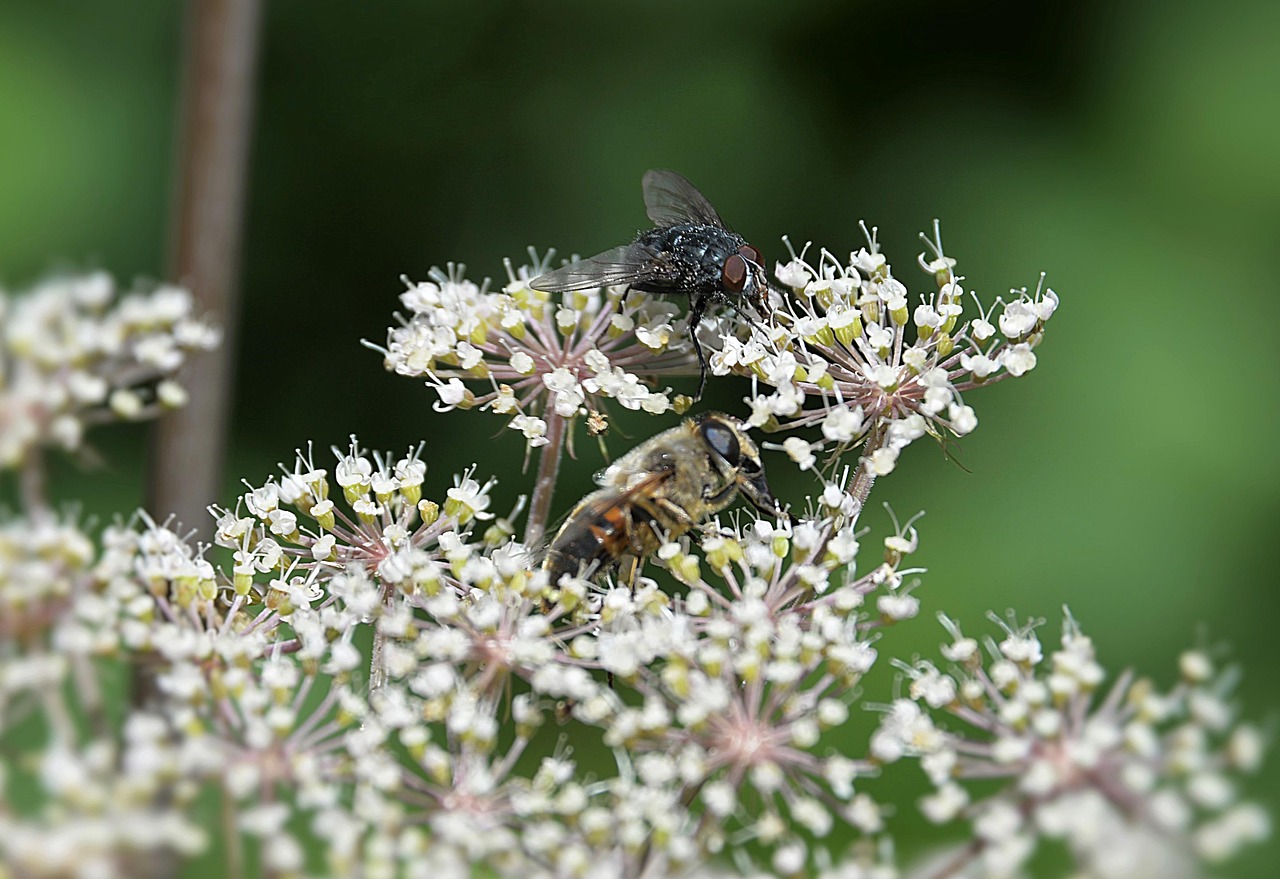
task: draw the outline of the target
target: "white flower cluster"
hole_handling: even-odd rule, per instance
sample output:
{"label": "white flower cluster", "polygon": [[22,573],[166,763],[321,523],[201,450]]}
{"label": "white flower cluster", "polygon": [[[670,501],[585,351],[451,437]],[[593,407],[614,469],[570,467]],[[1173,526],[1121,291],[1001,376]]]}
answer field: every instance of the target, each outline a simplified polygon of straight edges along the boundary
{"label": "white flower cluster", "polygon": [[[1046,656],[1032,624],[1019,627],[1001,621],[1002,640],[968,638],[951,619],[940,617],[953,639],[941,648],[949,672],[926,661],[900,666],[910,680],[908,695],[889,707],[871,743],[871,757],[883,763],[916,757],[936,789],[919,803],[926,817],[937,824],[964,817],[972,826],[975,864],[981,875],[1015,876],[1035,851],[1040,838],[1065,843],[1086,875],[1104,879],[1174,875],[1179,857],[1218,863],[1269,834],[1269,817],[1259,805],[1241,801],[1237,775],[1258,769],[1264,749],[1263,735],[1252,725],[1238,724],[1228,698],[1233,675],[1219,673],[1203,651],[1186,652],[1180,661],[1181,681],[1168,693],[1126,672],[1108,687],[1091,641],[1067,613],[1059,648]],[[976,799],[963,780],[1005,780],[1003,788]]]}
{"label": "white flower cluster", "polygon": [[[315,510],[329,496],[327,475],[302,457],[281,479],[245,493],[246,516],[220,515],[221,539],[235,550],[225,565],[213,565],[175,531],[143,518],[107,529],[99,558],[74,555],[74,585],[53,591],[69,604],[45,634],[57,667],[44,675],[4,658],[0,682],[25,673],[28,684],[12,698],[68,719],[72,709],[49,701],[64,688],[91,704],[84,678],[68,670],[96,657],[151,656],[158,700],[119,729],[108,722],[80,747],[96,755],[102,783],[133,797],[117,810],[127,827],[95,823],[76,810],[13,819],[0,851],[36,875],[93,868],[102,876],[129,875],[134,852],[156,849],[191,854],[209,842],[185,817],[198,790],[216,782],[232,805],[238,831],[257,840],[264,866],[284,876],[301,872],[308,848],[322,852],[326,875],[373,875],[383,870],[463,876],[480,863],[502,875],[609,877],[697,869],[718,852],[750,846],[778,872],[889,876],[882,861],[863,852],[837,863],[823,849],[851,831],[880,834],[881,809],[854,784],[873,765],[820,738],[845,722],[856,683],[876,659],[875,629],[914,612],[899,564],[915,542],[913,531],[889,538],[884,561],[862,576],[851,574],[859,543],[836,506],[781,528],[762,521],[717,532],[700,552],[688,543],[665,547],[661,563],[687,585],[687,596],[668,599],[648,580],[637,587],[569,583],[546,612],[547,582],[499,519],[477,536],[471,526],[488,518],[488,489],[461,479],[441,506],[422,500],[415,455],[397,461],[366,457],[354,443],[335,468],[343,503]],[[577,763],[560,730],[570,715],[580,726],[576,747],[592,752],[584,733],[615,753],[616,772]],[[55,841],[93,832],[97,843],[48,864],[35,857]],[[135,738],[155,765],[144,788],[129,787]],[[358,633],[371,625],[378,647],[368,683]],[[165,719],[163,734],[131,738],[151,714]],[[83,760],[62,749],[44,754],[68,773]],[[317,559],[316,542],[341,531],[342,537]],[[75,722],[66,719],[59,738],[76,743]],[[44,791],[45,802],[76,787],[69,784]],[[146,816],[148,837],[129,828]],[[380,508],[348,513],[364,499]],[[285,503],[299,518],[281,525]],[[115,803],[106,787],[95,803]]]}
{"label": "white flower cluster", "polygon": [[85,428],[105,421],[145,419],[163,409],[184,406],[188,395],[174,376],[190,353],[216,347],[221,333],[192,314],[192,299],[187,290],[166,286],[119,295],[109,274],[101,273],[51,280],[15,297],[0,292],[0,456],[0,468],[17,467],[34,448],[47,444],[71,450],[80,447]]}
{"label": "white flower cluster", "polygon": [[30,639],[35,642],[57,621],[79,588],[86,568],[97,552],[93,542],[74,522],[49,516],[31,519],[14,519],[0,523],[0,643]]}
{"label": "white flower cluster", "polygon": [[[574,706],[573,715],[585,724],[603,727],[605,743],[625,754],[639,778],[678,786],[700,850],[718,852],[750,841],[769,855],[772,868],[782,875],[805,873],[814,864],[813,849],[832,836],[848,836],[850,827],[870,836],[884,829],[879,806],[854,785],[873,766],[840,748],[851,743],[832,738],[818,751],[823,735],[844,725],[856,687],[876,660],[875,632],[886,623],[914,614],[914,602],[899,603],[911,591],[903,582],[901,543],[915,547],[914,532],[891,537],[882,563],[860,577],[851,572],[859,546],[851,528],[833,510],[781,527],[759,519],[704,539],[701,554],[671,543],[658,552],[662,562],[688,590],[684,597],[669,599],[649,580],[633,590],[622,584],[584,595],[589,620],[565,631],[571,655],[589,667],[605,669],[616,687]],[[867,613],[868,596],[877,593],[874,612]]]}
{"label": "white flower cluster", "polygon": [[[0,732],[32,709],[44,713],[55,735],[40,757],[17,761],[20,767],[48,765],[75,777],[57,789],[42,781],[43,806],[80,791],[90,802],[29,815],[29,805],[10,809],[0,793],[0,826],[13,831],[0,841],[4,862],[23,865],[25,875],[135,876],[132,857],[148,850],[191,855],[208,841],[190,822],[192,796],[214,782],[234,804],[238,831],[259,840],[264,867],[279,875],[298,875],[306,846],[323,839],[332,876],[351,875],[352,857],[367,870],[381,857],[379,843],[390,834],[405,847],[396,813],[405,810],[414,773],[381,748],[387,731],[405,726],[403,693],[391,685],[371,692],[362,671],[368,662],[355,640],[371,622],[388,638],[384,666],[403,669],[398,638],[423,627],[412,613],[443,613],[450,602],[496,608],[481,586],[504,595],[531,577],[520,545],[493,538],[474,540],[457,519],[477,519],[482,496],[461,480],[443,507],[451,511],[420,527],[411,545],[437,577],[388,576],[386,532],[397,529],[395,518],[347,523],[368,545],[364,554],[336,564],[312,564],[301,577],[289,574],[305,565],[282,550],[265,548],[265,527],[247,525],[238,546],[249,547],[252,563],[237,554],[223,570],[207,561],[180,535],[143,517],[107,530],[100,559],[83,559],[70,587],[40,591],[65,596],[66,608],[43,633],[26,634],[27,648],[41,634],[48,649],[12,656],[0,649]],[[102,686],[89,660],[149,656],[158,692],[148,710],[165,719],[165,729],[136,760],[129,756],[132,731],[145,717],[133,712],[123,729],[112,726],[102,706]],[[93,714],[93,733],[77,757],[77,712]],[[501,705],[481,704],[479,721],[497,725]],[[101,792],[77,765],[92,758]],[[340,474],[362,457],[354,449],[340,458]],[[428,714],[416,726],[430,737],[438,719]],[[79,834],[91,834],[94,845],[66,848]],[[307,816],[304,835],[294,832],[293,816]],[[64,691],[78,697],[79,707],[63,703]]]}
{"label": "white flower cluster", "polygon": [[[385,679],[360,727],[373,753],[408,752],[414,761],[396,787],[363,795],[364,809],[378,814],[413,803],[412,822],[431,827],[430,845],[413,849],[439,870],[463,873],[462,865],[486,863],[504,875],[626,876],[642,868],[657,876],[703,864],[709,855],[752,841],[783,873],[800,873],[823,860],[817,853],[839,823],[871,834],[882,830],[881,810],[853,784],[871,765],[843,753],[817,751],[821,734],[844,722],[854,687],[876,659],[872,630],[890,620],[882,609],[869,616],[862,609],[869,593],[902,596],[902,545],[914,546],[914,533],[895,535],[883,563],[861,578],[848,572],[859,546],[851,530],[828,514],[779,529],[762,520],[708,539],[702,554],[675,543],[662,550],[662,563],[690,588],[687,598],[672,600],[647,579],[631,587],[569,580],[551,594],[543,572],[531,573],[519,543],[490,551],[466,541],[453,547],[448,560],[455,577],[431,589],[394,592],[376,624],[386,640],[381,655]],[[568,750],[559,747],[530,777],[519,772],[522,757],[553,739],[568,714],[615,752],[617,775],[584,775]],[[513,721],[507,733],[497,719],[505,711]],[[373,839],[383,831],[368,826],[365,839]],[[717,572],[703,580],[704,564]]]}
{"label": "white flower cluster", "polygon": [[[911,680],[865,748],[845,727],[891,625],[920,613],[908,559],[918,546],[913,520],[898,524],[862,570],[857,521],[876,475],[890,470],[904,444],[921,435],[965,434],[975,422],[960,393],[1028,370],[1057,297],[1040,289],[962,322],[963,291],[935,235],[926,268],[939,288],[913,309],[871,238],[845,265],[824,252],[816,267],[796,257],[778,273],[791,290],[767,328],[722,322],[713,371],[749,375],[773,388],[751,399],[755,425],[821,429],[821,443],[790,435],[781,446],[803,469],[864,443],[860,462],[794,518],[701,523],[645,560],[657,579],[562,578],[553,587],[511,521],[492,512],[494,484],[467,471],[431,501],[422,447],[398,457],[368,453],[353,439],[329,471],[309,451],[215,515],[217,554],[142,514],[104,530],[99,547],[31,491],[29,517],[0,527],[0,874],[109,878],[149,874],[150,858],[198,854],[216,835],[235,864],[270,876],[467,877],[476,874],[557,879],[715,875],[895,879],[887,816],[864,780],[907,757],[919,759],[936,788],[921,804],[930,820],[968,819],[972,839],[939,875],[1015,875],[1045,837],[1063,841],[1088,876],[1173,875],[1151,853],[1172,837],[1213,862],[1266,835],[1266,813],[1242,800],[1236,776],[1261,762],[1262,735],[1235,721],[1224,676],[1198,651],[1183,657],[1181,683],[1167,694],[1125,674],[1107,692],[1090,642],[1069,619],[1061,648],[1046,658],[1032,627],[1006,626],[1003,641],[974,642],[949,621],[948,667],[892,661]],[[612,288],[551,297],[526,285],[546,268],[534,258],[499,294],[440,271],[402,297],[411,313],[383,350],[388,367],[434,385],[441,410],[479,405],[509,416],[531,447],[544,445],[528,523],[531,534],[545,531],[559,456],[579,415],[597,435],[607,427],[606,400],[658,414],[690,402],[659,388],[662,377],[698,373],[678,303]],[[174,396],[166,372],[214,338],[172,290],[110,304],[99,280],[63,284],[69,317],[46,305],[15,305],[5,325],[6,383],[0,446],[22,461],[36,444],[75,436],[97,410],[139,415]],[[16,392],[42,376],[79,404],[36,418]],[[108,672],[124,663],[151,685],[128,699]],[[217,835],[195,822],[209,793],[224,804]],[[103,383],[105,396],[88,394],[81,370]]]}
{"label": "white flower cluster", "polygon": [[895,276],[870,231],[867,246],[850,254],[847,263],[822,249],[816,265],[806,262],[803,253],[776,267],[776,278],[791,292],[787,297],[774,293],[775,314],[769,327],[721,326],[718,339],[707,339],[708,346],[720,348],[709,360],[715,375],[745,374],[771,387],[746,400],[753,410],[748,423],[768,429],[819,427],[823,438],[812,445],[794,436],[787,441],[787,451],[805,469],[815,463],[814,451],[826,450],[831,460],[875,434],[875,450],[863,464],[877,476],[892,470],[902,448],[922,436],[964,436],[977,426],[976,414],[963,400],[964,391],[1029,372],[1037,364],[1034,349],[1042,339],[1045,324],[1057,308],[1058,297],[1051,289],[1013,290],[1009,300],[998,300],[999,316],[978,306],[976,319],[962,320],[967,294],[935,227],[934,239],[925,239],[933,255],[920,254],[918,264],[934,281],[937,290],[919,296],[913,307],[908,288]]}
{"label": "white flower cluster", "polygon": [[[191,807],[198,789],[189,784],[173,787],[173,779],[193,774],[201,756],[183,746],[171,715],[136,710],[114,725],[107,719],[120,713],[107,702],[112,676],[94,659],[120,643],[112,603],[99,595],[94,571],[96,547],[74,524],[43,515],[30,522],[16,519],[0,528],[0,741],[6,741],[6,759],[0,763],[0,863],[22,876],[108,876],[133,874],[138,864],[159,853],[195,854],[208,842]],[[32,748],[31,716],[39,716],[48,735],[41,748]],[[150,607],[152,598],[140,590],[144,602]]]}
{"label": "white flower cluster", "polygon": [[56,741],[39,754],[28,778],[19,763],[15,778],[5,779],[6,764],[0,764],[0,782],[39,791],[46,804],[39,816],[24,816],[21,811],[9,809],[4,796],[5,784],[0,784],[0,861],[7,875],[40,877],[137,875],[137,869],[156,853],[195,855],[207,845],[209,835],[197,823],[192,805],[193,787],[171,788],[170,781],[176,772],[181,772],[189,755],[174,744],[173,729],[165,718],[140,712],[129,715],[119,739],[94,738],[81,745],[71,741]]}
{"label": "white flower cluster", "polygon": [[462,267],[450,264],[447,273],[433,268],[428,281],[413,283],[400,299],[410,314],[401,326],[390,328],[384,354],[385,368],[407,376],[425,376],[438,395],[437,411],[479,407],[510,417],[509,426],[523,434],[531,448],[547,444],[548,416],[572,420],[580,415],[604,415],[604,401],[611,398],[626,409],[662,414],[674,408],[670,388],[656,388],[663,377],[697,374],[697,367],[687,330],[676,303],[621,287],[566,293],[557,302],[550,294],[530,288],[527,281],[545,272],[553,251],[540,261],[531,250],[531,265],[515,269],[507,262],[509,283],[498,293],[463,277]]}
{"label": "white flower cluster", "polygon": [[217,521],[216,544],[235,550],[235,580],[237,595],[249,590],[256,574],[274,574],[269,590],[270,604],[310,604],[322,598],[321,580],[356,563],[385,583],[404,589],[431,588],[448,569],[442,553],[448,543],[469,532],[474,522],[494,519],[488,510],[493,480],[481,485],[470,472],[457,477],[443,504],[423,497],[422,488],[427,469],[417,449],[398,459],[362,450],[353,437],[348,451],[332,450],[337,459],[332,482],[327,470],[315,466],[310,453],[299,452],[294,465],[278,481],[270,480],[244,493],[234,511],[214,508]]}

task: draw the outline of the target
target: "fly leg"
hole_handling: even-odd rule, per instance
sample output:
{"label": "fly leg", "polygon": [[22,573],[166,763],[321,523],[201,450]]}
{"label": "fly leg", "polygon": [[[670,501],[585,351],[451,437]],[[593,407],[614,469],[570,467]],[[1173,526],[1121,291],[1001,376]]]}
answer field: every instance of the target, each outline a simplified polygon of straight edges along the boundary
{"label": "fly leg", "polygon": [[699,401],[704,393],[707,376],[707,361],[701,344],[698,338],[697,332],[707,307],[706,297],[699,296],[691,301],[689,316],[689,328],[691,340],[700,365],[700,382],[697,394],[694,399],[695,402]]}

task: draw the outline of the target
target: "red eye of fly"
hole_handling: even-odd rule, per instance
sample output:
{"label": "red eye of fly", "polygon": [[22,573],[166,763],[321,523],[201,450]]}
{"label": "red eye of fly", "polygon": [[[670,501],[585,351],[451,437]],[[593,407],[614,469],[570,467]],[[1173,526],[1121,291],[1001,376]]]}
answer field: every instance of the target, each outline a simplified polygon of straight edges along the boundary
{"label": "red eye of fly", "polygon": [[747,267],[742,255],[734,254],[725,261],[722,270],[722,277],[725,288],[730,292],[742,292],[747,276]]}
{"label": "red eye of fly", "polygon": [[738,248],[738,253],[746,260],[760,266],[764,266],[764,261],[762,253],[756,248],[749,244],[744,244]]}

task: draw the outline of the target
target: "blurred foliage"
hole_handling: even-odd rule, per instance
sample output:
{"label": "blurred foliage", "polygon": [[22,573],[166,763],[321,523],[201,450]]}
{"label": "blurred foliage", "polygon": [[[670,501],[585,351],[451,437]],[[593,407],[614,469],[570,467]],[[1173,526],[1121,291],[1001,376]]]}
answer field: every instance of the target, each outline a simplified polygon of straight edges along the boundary
{"label": "blurred foliage", "polygon": [[[527,244],[589,254],[621,242],[644,223],[638,181],[646,167],[674,167],[695,181],[734,226],[776,260],[782,233],[840,250],[859,246],[858,218],[878,225],[890,260],[905,267],[934,216],[970,285],[989,299],[1046,271],[1063,301],[1031,379],[970,395],[983,425],[962,447],[963,470],[922,442],[875,492],[903,515],[927,508],[920,559],[933,570],[919,592],[929,612],[943,608],[972,628],[988,608],[1048,617],[1047,641],[1067,600],[1111,669],[1130,664],[1168,681],[1181,648],[1201,642],[1246,666],[1241,698],[1256,715],[1276,709],[1280,465],[1274,451],[1280,419],[1280,358],[1270,336],[1280,314],[1273,261],[1280,245],[1280,66],[1274,53],[1280,6],[1271,2],[897,3],[769,2],[604,4],[588,2],[351,3],[275,0],[266,5],[244,267],[244,301],[228,499],[239,476],[257,483],[310,438],[322,449],[356,432],[367,446],[400,449],[424,439],[439,489],[496,433],[496,459],[479,463],[502,478],[507,505],[526,487],[519,438],[488,413],[434,414],[432,392],[389,374],[358,339],[382,340],[405,274],[415,279],[448,260],[468,262],[474,276],[502,276],[502,256],[521,257]],[[0,280],[11,289],[66,264],[163,277],[178,88],[181,3],[117,2],[0,5]],[[136,430],[104,437],[105,472],[62,471],[56,484],[68,499],[97,484],[83,505],[98,515],[135,504],[145,455]],[[929,613],[885,642],[896,655],[932,650],[941,636]],[[566,510],[602,459],[583,442],[555,507]],[[707,405],[740,412],[744,387],[730,380],[708,393]],[[614,453],[668,423],[624,418]],[[1255,851],[1228,875],[1272,876],[1273,854]],[[1275,806],[1275,759],[1258,788]],[[871,691],[887,700],[894,682],[887,667]],[[881,534],[888,519],[873,509],[866,519]],[[778,492],[796,500],[805,488],[794,480]]]}

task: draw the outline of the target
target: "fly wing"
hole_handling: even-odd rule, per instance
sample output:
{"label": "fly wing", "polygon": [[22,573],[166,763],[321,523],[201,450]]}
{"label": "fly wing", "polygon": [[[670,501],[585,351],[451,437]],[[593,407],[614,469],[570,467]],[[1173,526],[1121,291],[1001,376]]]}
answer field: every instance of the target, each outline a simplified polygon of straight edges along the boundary
{"label": "fly wing", "polygon": [[579,260],[540,275],[529,282],[529,287],[546,292],[568,292],[614,285],[641,282],[654,277],[656,254],[648,247],[635,242],[627,245],[622,245],[589,258]]}
{"label": "fly wing", "polygon": [[654,169],[646,172],[642,180],[642,187],[647,216],[656,226],[661,227],[690,223],[727,228],[716,211],[705,197],[683,176],[671,170]]}

